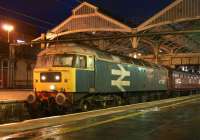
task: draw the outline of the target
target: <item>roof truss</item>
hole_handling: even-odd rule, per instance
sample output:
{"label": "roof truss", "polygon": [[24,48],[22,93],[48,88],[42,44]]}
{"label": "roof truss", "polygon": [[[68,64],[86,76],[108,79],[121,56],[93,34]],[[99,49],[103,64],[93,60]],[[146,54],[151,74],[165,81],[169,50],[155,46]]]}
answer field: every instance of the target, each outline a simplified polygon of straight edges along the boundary
{"label": "roof truss", "polygon": [[178,22],[191,20],[200,19],[200,0],[175,0],[174,2],[164,9],[139,26],[138,25],[137,31],[143,31],[154,27],[163,25],[168,24],[176,23]]}
{"label": "roof truss", "polygon": [[85,32],[95,32],[100,31],[105,32],[103,31],[112,32],[132,32],[132,29],[126,25],[99,12],[98,8],[86,2],[83,2],[83,3],[74,9],[73,8],[72,16],[71,16],[49,32],[52,34],[48,36],[47,34],[47,38],[55,38],[57,36],[65,35],[74,33]]}

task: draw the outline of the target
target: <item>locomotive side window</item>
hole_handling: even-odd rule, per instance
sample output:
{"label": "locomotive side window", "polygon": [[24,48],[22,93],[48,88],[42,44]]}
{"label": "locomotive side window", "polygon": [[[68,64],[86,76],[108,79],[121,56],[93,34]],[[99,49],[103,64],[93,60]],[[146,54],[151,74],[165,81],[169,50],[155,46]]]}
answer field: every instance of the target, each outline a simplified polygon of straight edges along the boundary
{"label": "locomotive side window", "polygon": [[87,67],[87,68],[92,69],[94,68],[94,57],[92,56],[88,56]]}
{"label": "locomotive side window", "polygon": [[78,55],[76,57],[76,61],[75,66],[78,68],[86,68],[86,56],[82,56]]}

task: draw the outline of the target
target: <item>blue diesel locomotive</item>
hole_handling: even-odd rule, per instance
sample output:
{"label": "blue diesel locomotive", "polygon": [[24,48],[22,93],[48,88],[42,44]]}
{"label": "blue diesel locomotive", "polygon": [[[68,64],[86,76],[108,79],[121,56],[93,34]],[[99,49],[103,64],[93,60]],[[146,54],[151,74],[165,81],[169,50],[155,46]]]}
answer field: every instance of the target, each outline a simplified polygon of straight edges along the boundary
{"label": "blue diesel locomotive", "polygon": [[200,76],[171,70],[159,65],[141,60],[115,55],[96,49],[87,47],[83,45],[70,43],[66,44],[55,44],[44,50],[39,53],[36,66],[34,70],[34,74],[33,78],[34,84],[34,92],[28,96],[27,100],[29,107],[32,112],[36,110],[41,110],[56,111],[54,110],[65,111],[70,110],[73,108],[80,108],[83,112],[93,108],[100,107],[104,108],[110,106],[114,106],[142,101],[147,101],[171,96],[176,93],[182,93],[182,91],[189,91],[192,89],[199,90],[200,86]]}

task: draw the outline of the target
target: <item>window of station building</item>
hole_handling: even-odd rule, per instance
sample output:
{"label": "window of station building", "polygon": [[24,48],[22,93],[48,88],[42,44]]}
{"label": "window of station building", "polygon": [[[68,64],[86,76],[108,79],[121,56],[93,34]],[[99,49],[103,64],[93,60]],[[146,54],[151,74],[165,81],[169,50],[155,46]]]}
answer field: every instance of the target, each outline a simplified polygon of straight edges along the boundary
{"label": "window of station building", "polygon": [[80,68],[86,68],[86,56],[78,55],[76,56],[75,67]]}
{"label": "window of station building", "polygon": [[149,62],[145,61],[142,61],[143,64],[147,67],[152,67],[152,66]]}
{"label": "window of station building", "polygon": [[100,52],[102,53],[98,53],[99,58],[106,60],[104,59],[111,61],[113,61],[112,55],[109,54],[105,52]]}
{"label": "window of station building", "polygon": [[136,59],[132,59],[133,64],[140,66],[144,66],[144,65],[141,61]]}
{"label": "window of station building", "polygon": [[120,62],[122,63],[131,64],[133,62],[131,60],[126,58],[120,57]]}
{"label": "window of station building", "polygon": [[8,67],[8,61],[3,61],[3,67]]}
{"label": "window of station building", "polygon": [[92,56],[88,56],[87,67],[87,68],[92,69],[94,68],[94,57]]}
{"label": "window of station building", "polygon": [[157,68],[159,69],[160,67],[154,63],[151,63],[152,67]]}
{"label": "window of station building", "polygon": [[177,78],[179,77],[179,74],[178,73],[174,73],[174,77]]}

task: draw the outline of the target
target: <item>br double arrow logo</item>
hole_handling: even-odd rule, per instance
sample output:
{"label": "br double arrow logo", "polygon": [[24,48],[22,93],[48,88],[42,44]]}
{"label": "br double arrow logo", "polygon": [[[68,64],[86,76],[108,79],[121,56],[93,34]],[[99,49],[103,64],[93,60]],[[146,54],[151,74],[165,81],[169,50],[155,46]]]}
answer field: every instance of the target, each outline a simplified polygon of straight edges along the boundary
{"label": "br double arrow logo", "polygon": [[112,86],[116,86],[120,91],[124,92],[126,91],[124,87],[126,86],[130,86],[130,81],[125,81],[124,78],[129,77],[130,77],[130,72],[125,70],[125,69],[122,65],[118,64],[117,67],[118,65],[119,69],[112,69],[111,73],[113,74],[111,75],[115,75],[119,76],[117,80],[112,80],[111,83]]}

